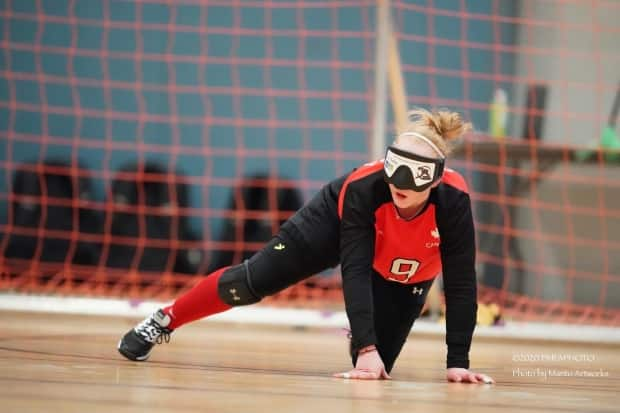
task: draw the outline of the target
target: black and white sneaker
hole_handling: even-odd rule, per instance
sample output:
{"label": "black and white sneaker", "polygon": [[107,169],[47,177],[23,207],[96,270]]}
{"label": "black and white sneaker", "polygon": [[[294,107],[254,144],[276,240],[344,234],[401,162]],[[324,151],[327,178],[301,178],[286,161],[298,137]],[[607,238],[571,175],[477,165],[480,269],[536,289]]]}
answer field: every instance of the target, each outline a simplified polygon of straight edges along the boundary
{"label": "black and white sneaker", "polygon": [[160,308],[159,310],[147,318],[138,325],[125,334],[118,344],[118,351],[127,358],[134,361],[145,361],[149,356],[151,351],[155,344],[168,343],[173,330],[167,328],[171,321],[170,316],[165,314]]}

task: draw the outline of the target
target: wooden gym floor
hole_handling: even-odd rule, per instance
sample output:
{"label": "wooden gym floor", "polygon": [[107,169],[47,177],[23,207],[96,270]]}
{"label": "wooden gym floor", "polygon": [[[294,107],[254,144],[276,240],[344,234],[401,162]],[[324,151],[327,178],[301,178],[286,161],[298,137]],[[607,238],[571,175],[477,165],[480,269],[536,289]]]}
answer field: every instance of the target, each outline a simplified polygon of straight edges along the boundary
{"label": "wooden gym floor", "polygon": [[0,312],[0,411],[5,412],[186,412],[190,411],[213,412],[388,412],[392,413],[421,411],[446,412],[620,412],[620,355],[618,346],[475,340],[471,355],[473,367],[494,377],[498,383],[494,385],[449,384],[444,381],[444,337],[412,335],[392,373],[393,381],[356,381],[330,378],[330,373],[348,370],[347,340],[342,332],[198,322],[178,330],[169,344],[157,347],[148,362],[136,363],[123,360],[116,350],[118,338],[139,320],[123,318],[60,315],[56,314]]}

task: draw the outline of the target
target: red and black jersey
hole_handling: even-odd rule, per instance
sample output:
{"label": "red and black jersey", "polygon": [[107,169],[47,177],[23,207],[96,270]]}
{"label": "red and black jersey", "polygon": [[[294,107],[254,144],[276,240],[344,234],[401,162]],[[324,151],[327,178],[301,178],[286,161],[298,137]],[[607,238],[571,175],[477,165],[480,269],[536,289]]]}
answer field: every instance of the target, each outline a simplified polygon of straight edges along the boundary
{"label": "red and black jersey", "polygon": [[414,218],[407,220],[400,217],[392,200],[388,185],[383,178],[383,161],[377,161],[365,165],[325,186],[319,194],[289,221],[295,225],[309,245],[327,259],[341,264],[346,311],[351,325],[353,348],[360,348],[377,342],[374,327],[371,277],[374,273],[388,280],[404,284],[410,284],[432,279],[442,272],[446,301],[446,340],[448,347],[448,367],[469,367],[468,355],[476,318],[475,236],[469,195],[463,178],[455,171],[446,169],[439,185],[432,189],[427,204]]}
{"label": "red and black jersey", "polygon": [[[361,220],[354,216],[358,224],[368,225],[371,221],[374,225],[374,250],[372,268],[383,277],[389,280],[404,283],[411,284],[431,279],[437,276],[441,270],[441,262],[439,250],[440,237],[436,221],[434,204],[428,203],[424,208],[415,218],[408,220],[401,218],[388,193],[388,200],[379,199],[379,205],[372,205],[372,209],[365,218]],[[377,162],[363,167],[351,174],[344,183],[343,187],[339,194],[338,214],[341,220],[347,215],[351,206],[346,206],[348,191],[357,189],[349,188],[350,184],[382,170],[382,162]]]}

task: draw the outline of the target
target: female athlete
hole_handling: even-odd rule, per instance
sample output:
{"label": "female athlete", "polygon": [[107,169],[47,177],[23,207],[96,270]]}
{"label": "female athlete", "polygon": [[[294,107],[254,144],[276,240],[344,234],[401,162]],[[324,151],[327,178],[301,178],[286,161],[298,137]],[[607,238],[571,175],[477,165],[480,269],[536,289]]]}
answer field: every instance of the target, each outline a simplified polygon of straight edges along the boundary
{"label": "female athlete", "polygon": [[129,360],[145,361],[155,344],[169,340],[172,331],[189,322],[242,305],[257,303],[262,299],[327,268],[341,264],[342,282],[346,310],[351,330],[350,352],[354,369],[334,376],[355,379],[387,379],[416,319],[420,314],[427,294],[436,276],[442,272],[446,306],[447,381],[492,384],[493,378],[469,370],[469,351],[476,320],[477,303],[475,265],[475,237],[470,200],[464,180],[458,173],[444,166],[452,141],[471,128],[456,112],[417,110],[411,113],[410,123],[387,149],[384,159],[364,165],[326,185],[313,199],[282,225],[279,232],[264,248],[242,264],[222,268],[210,274],[172,304],[159,310],[125,334],[118,344],[118,351]]}

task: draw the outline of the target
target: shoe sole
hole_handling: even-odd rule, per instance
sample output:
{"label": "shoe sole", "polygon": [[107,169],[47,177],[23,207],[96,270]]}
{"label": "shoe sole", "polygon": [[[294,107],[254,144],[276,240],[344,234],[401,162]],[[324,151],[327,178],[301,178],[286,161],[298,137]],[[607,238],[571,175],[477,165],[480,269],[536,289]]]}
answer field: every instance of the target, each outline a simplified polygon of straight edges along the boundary
{"label": "shoe sole", "polygon": [[122,347],[122,339],[118,341],[117,349],[121,355],[122,355],[126,358],[132,361],[145,361],[149,358],[150,354],[150,352],[143,356],[137,356],[130,352],[129,352]]}

